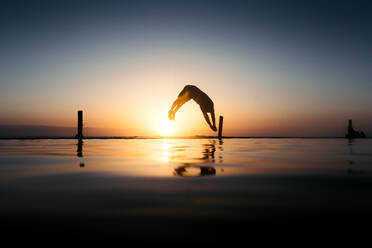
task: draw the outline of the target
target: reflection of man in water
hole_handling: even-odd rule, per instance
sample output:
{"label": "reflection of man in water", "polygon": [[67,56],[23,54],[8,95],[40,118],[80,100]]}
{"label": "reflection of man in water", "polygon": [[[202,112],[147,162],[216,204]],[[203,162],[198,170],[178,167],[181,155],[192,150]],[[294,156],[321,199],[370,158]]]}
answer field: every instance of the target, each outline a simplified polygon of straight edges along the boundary
{"label": "reflection of man in water", "polygon": [[[175,114],[182,105],[188,101],[192,99],[197,103],[199,104],[202,111],[205,119],[208,124],[213,131],[217,131],[217,129],[215,123],[214,105],[212,100],[209,98],[207,94],[206,94],[197,87],[193,85],[186,85],[182,91],[180,93],[169,111],[168,116],[170,120],[174,120],[175,118]],[[213,124],[213,126],[211,123],[209,117],[207,113],[210,113]]]}

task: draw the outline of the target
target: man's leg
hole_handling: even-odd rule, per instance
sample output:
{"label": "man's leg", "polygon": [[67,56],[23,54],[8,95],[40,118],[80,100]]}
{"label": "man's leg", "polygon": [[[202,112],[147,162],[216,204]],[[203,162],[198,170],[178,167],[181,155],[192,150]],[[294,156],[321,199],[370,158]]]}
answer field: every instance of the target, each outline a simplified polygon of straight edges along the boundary
{"label": "man's leg", "polygon": [[203,112],[203,115],[206,121],[212,130],[215,131],[217,130],[216,127],[212,126],[212,124],[210,122],[209,117],[207,113],[208,112]]}
{"label": "man's leg", "polygon": [[211,112],[211,118],[213,123],[213,127],[215,127],[216,129],[215,118],[215,114],[213,109]]}

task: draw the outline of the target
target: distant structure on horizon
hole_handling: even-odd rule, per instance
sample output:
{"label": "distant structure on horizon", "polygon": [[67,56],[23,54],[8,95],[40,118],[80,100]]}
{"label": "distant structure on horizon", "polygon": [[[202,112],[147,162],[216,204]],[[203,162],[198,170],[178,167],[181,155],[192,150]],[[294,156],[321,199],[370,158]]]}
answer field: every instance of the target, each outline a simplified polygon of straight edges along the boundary
{"label": "distant structure on horizon", "polygon": [[362,131],[359,132],[354,130],[352,126],[352,120],[350,119],[348,123],[349,123],[348,126],[348,132],[345,136],[345,138],[351,139],[356,138],[365,138],[366,136],[364,132]]}

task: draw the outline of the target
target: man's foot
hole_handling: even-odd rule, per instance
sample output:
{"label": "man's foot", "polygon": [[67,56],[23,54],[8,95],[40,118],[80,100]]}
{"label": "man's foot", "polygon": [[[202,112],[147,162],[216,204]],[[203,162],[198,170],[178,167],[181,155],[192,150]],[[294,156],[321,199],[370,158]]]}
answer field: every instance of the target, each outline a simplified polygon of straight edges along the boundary
{"label": "man's foot", "polygon": [[168,113],[168,116],[169,120],[174,120],[175,115],[174,112],[170,110]]}

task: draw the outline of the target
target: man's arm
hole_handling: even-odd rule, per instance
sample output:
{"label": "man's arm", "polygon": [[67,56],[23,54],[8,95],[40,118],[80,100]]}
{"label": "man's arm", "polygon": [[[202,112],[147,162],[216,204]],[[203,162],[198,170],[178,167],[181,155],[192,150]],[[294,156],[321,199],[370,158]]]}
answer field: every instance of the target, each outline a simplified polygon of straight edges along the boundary
{"label": "man's arm", "polygon": [[181,96],[183,97],[178,97],[174,102],[171,108],[168,113],[168,117],[170,120],[174,120],[175,118],[175,114],[179,109],[180,108],[181,108],[183,104],[189,100],[187,97],[188,96]]}
{"label": "man's arm", "polygon": [[180,102],[180,98],[177,98],[173,103],[171,108],[170,111],[174,111],[172,110],[177,107],[178,104],[179,106]]}

